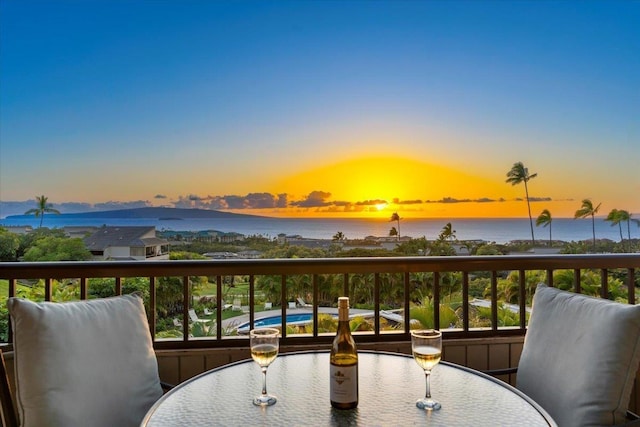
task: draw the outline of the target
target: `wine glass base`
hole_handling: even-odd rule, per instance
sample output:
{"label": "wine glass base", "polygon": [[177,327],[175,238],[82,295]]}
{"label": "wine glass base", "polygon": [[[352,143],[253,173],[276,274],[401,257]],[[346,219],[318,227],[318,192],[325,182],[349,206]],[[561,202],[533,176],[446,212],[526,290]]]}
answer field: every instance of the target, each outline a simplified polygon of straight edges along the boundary
{"label": "wine glass base", "polygon": [[277,398],[275,396],[269,395],[262,395],[257,397],[253,399],[253,404],[259,406],[269,406],[273,405],[277,402]]}
{"label": "wine glass base", "polygon": [[438,402],[432,399],[420,399],[416,402],[416,406],[421,409],[428,410],[438,410],[441,408],[441,404]]}

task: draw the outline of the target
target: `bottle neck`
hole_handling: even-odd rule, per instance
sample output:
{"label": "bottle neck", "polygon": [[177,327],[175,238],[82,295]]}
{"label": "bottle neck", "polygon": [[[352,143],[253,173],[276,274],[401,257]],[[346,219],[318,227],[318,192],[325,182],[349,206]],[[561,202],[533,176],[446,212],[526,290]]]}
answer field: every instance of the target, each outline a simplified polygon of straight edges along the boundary
{"label": "bottle neck", "polygon": [[339,322],[349,322],[349,309],[347,308],[340,308],[338,314],[338,318]]}

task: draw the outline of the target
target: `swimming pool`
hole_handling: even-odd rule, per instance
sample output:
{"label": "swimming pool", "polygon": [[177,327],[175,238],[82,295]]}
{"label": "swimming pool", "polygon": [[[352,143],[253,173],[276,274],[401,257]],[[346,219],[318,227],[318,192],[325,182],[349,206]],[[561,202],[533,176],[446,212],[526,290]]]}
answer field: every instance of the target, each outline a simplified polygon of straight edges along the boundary
{"label": "swimming pool", "polygon": [[[313,313],[298,313],[294,314],[287,314],[286,319],[287,325],[303,325],[311,323],[312,319]],[[254,320],[254,328],[264,327],[281,326],[282,322],[282,316],[278,315],[279,316],[272,316],[260,318]],[[250,322],[245,322],[237,326],[238,333],[249,333]]]}

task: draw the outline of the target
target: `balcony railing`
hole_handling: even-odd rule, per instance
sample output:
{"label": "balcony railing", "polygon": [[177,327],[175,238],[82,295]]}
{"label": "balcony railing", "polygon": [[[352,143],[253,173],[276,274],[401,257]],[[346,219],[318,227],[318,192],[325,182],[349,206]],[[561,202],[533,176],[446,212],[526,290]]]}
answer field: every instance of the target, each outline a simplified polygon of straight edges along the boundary
{"label": "balcony railing", "polygon": [[[148,292],[145,296],[150,326],[156,349],[205,348],[247,346],[242,336],[225,329],[222,298],[229,285],[225,284],[226,278],[241,277],[248,283],[246,319],[251,327],[260,314],[256,307],[263,303],[266,282],[271,284],[270,292],[277,292],[277,300],[270,302],[280,311],[283,345],[330,342],[333,334],[324,332],[319,325],[320,314],[336,302],[338,295],[359,296],[369,313],[370,330],[356,333],[356,340],[362,342],[408,341],[412,325],[409,312],[428,303],[432,308],[432,324],[441,326],[445,338],[479,338],[521,335],[525,334],[530,300],[536,284],[542,280],[550,286],[559,286],[560,272],[563,278],[562,285],[566,287],[566,278],[570,276],[570,291],[594,293],[603,298],[621,299],[636,305],[636,287],[640,285],[640,254],[608,254],[601,255],[495,256],[299,259],[189,261],[0,263],[0,284],[6,283],[9,296],[16,296],[25,284],[38,290],[36,300],[58,300],[54,291],[62,283],[72,283],[78,291],[77,299],[89,299],[92,280],[104,278],[113,280],[112,294],[121,294],[127,278],[144,278]],[[213,285],[214,295],[209,299],[216,308],[210,322],[211,331],[205,336],[194,336],[189,310],[194,302],[193,279],[201,277]],[[290,302],[302,294],[311,307],[313,324],[303,333],[286,329],[286,319]],[[164,277],[179,283],[177,312],[161,315],[160,306],[167,298]],[[161,337],[157,325],[168,321],[167,317],[176,318],[178,336],[173,338]],[[486,307],[486,322],[478,324],[473,302],[482,300]],[[446,306],[454,310],[458,320],[446,326],[440,310]],[[507,307],[516,318],[515,325],[503,326],[502,311]],[[382,314],[392,310],[401,321],[391,329]],[[507,280],[515,283],[505,291],[504,287]],[[7,342],[11,342],[11,332],[9,327]]]}

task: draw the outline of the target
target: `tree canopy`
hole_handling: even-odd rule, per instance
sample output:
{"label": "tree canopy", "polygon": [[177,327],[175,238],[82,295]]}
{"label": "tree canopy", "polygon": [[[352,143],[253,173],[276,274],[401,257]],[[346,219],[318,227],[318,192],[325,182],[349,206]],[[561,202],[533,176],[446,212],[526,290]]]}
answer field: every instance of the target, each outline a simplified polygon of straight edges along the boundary
{"label": "tree canopy", "polygon": [[92,254],[85,246],[84,242],[79,238],[64,238],[51,236],[47,236],[37,240],[34,243],[24,254],[24,261],[83,261],[92,259]]}

